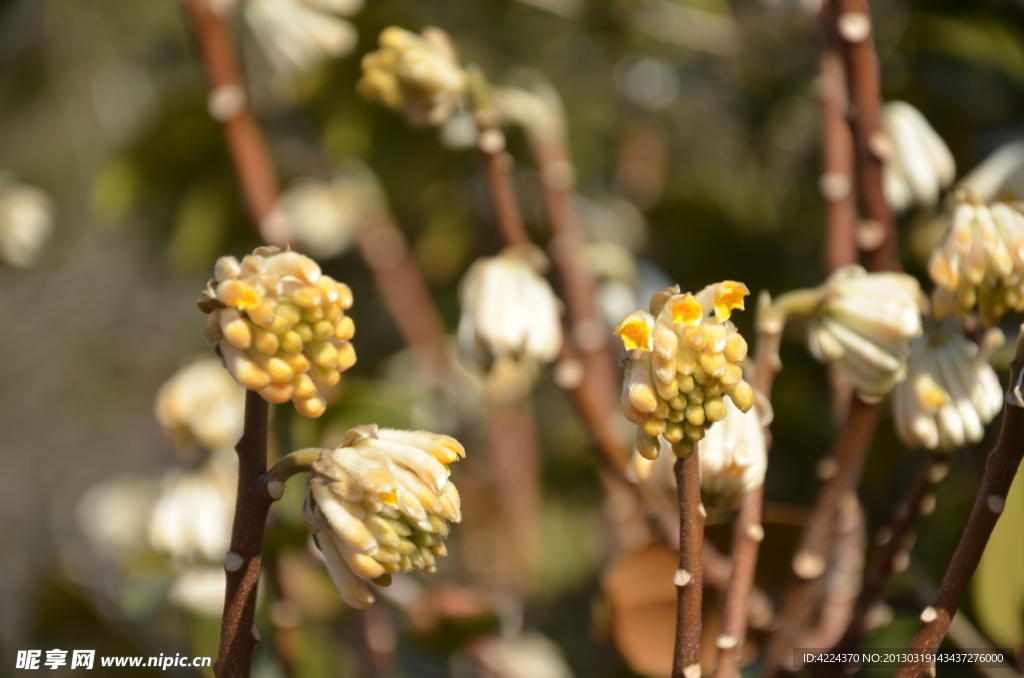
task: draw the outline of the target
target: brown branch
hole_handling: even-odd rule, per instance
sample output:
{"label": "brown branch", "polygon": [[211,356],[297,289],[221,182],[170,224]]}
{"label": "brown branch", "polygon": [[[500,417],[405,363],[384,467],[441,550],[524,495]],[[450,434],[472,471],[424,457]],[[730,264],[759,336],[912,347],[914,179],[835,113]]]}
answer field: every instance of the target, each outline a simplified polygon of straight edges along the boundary
{"label": "brown branch", "polygon": [[214,668],[218,678],[244,678],[249,676],[253,650],[259,640],[254,621],[264,535],[267,517],[272,501],[266,485],[268,425],[269,405],[257,392],[246,391],[243,435],[236,447],[239,463],[237,497],[229,553],[224,557],[227,582],[218,658]]}
{"label": "brown branch", "polygon": [[230,155],[248,208],[260,237],[266,244],[284,247],[289,244],[286,235],[278,231],[268,219],[278,198],[279,188],[266,142],[248,104],[247,94],[241,77],[228,30],[222,18],[212,7],[208,0],[181,0],[189,17],[206,73],[209,87],[209,107],[211,115],[221,123]]}
{"label": "brown branch", "polygon": [[[927,653],[937,650],[945,636],[995,525],[1004,507],[1006,497],[1024,455],[1024,402],[1020,400],[1021,371],[1024,360],[1024,327],[1022,327],[1011,368],[1010,385],[999,438],[987,460],[981,484],[969,520],[934,600],[921,614],[921,623],[910,650]],[[897,674],[897,678],[908,678],[928,675],[931,667],[923,663],[903,663]]]}
{"label": "brown branch", "polygon": [[700,678],[700,643],[702,627],[703,560],[704,527],[705,519],[700,492],[699,449],[684,459],[677,459],[674,465],[680,514],[680,548],[679,569],[674,577],[677,588],[677,617],[672,678]]}
{"label": "brown branch", "polygon": [[807,626],[811,614],[822,592],[822,579],[835,534],[834,527],[839,498],[846,493],[855,491],[868,453],[880,412],[878,404],[868,404],[855,395],[851,401],[850,411],[838,438],[834,457],[823,462],[821,475],[825,476],[792,562],[792,574],[781,601],[776,622],[776,630],[768,640],[761,675],[767,677],[776,676],[787,664],[786,655]]}
{"label": "brown branch", "polygon": [[[905,500],[901,502],[888,524],[879,531],[876,538],[878,546],[865,571],[861,588],[849,624],[841,638],[835,646],[837,650],[853,649],[857,646],[865,630],[865,620],[869,613],[880,600],[884,585],[900,560],[906,558],[907,541],[911,538],[913,527],[923,511],[922,507],[927,503],[934,487],[945,475],[948,469],[948,453],[931,452],[923,465]],[[840,665],[826,667],[818,675],[834,675],[841,669]],[[826,647],[826,645],[807,646],[810,647]]]}
{"label": "brown branch", "polygon": [[826,268],[830,272],[857,261],[857,250],[853,196],[854,147],[850,128],[845,117],[849,106],[840,37],[836,28],[837,0],[825,0],[819,12],[819,53],[821,133],[822,145],[822,171],[819,187],[826,203],[827,235],[825,252]]}
{"label": "brown branch", "polygon": [[850,104],[849,120],[856,152],[856,190],[858,210],[865,223],[860,227],[862,234],[879,234],[871,237],[860,237],[860,245],[865,248],[863,261],[867,269],[873,271],[902,271],[899,261],[895,220],[884,195],[884,160],[891,151],[891,145],[882,129],[878,61],[874,45],[868,0],[838,0],[838,15],[835,20],[836,29],[843,42]]}

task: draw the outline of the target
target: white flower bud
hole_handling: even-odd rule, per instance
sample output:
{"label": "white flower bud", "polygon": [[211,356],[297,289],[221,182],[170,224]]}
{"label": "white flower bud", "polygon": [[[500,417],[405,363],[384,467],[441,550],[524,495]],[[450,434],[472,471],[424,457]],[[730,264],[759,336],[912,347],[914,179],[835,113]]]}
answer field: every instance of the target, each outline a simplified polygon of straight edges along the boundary
{"label": "white flower bud", "polygon": [[894,388],[893,403],[896,430],[902,441],[909,446],[950,451],[970,443],[981,442],[985,428],[1002,408],[1003,394],[998,377],[987,361],[992,351],[1003,343],[1004,338],[1000,330],[989,330],[980,347],[965,337],[954,320],[932,328],[912,343],[906,380]]}
{"label": "white flower bud", "polygon": [[55,207],[52,199],[40,189],[15,182],[10,174],[0,173],[0,260],[14,267],[28,267],[35,261],[45,243],[50,237],[53,230],[55,214]]}
{"label": "white flower bud", "polygon": [[178,370],[161,388],[157,395],[155,406],[155,415],[167,435],[177,443],[185,445],[195,443],[208,450],[231,448],[240,440],[244,423],[244,391],[224,369],[218,358],[204,358],[190,363]]}
{"label": "white flower bud", "polygon": [[895,101],[886,104],[883,108],[882,118],[883,128],[893,144],[893,152],[885,163],[885,190],[887,201],[897,211],[902,211],[914,204],[933,208],[937,203],[940,191],[948,187],[955,178],[956,171],[954,159],[947,146],[917,109],[905,102]]}
{"label": "white flower bud", "polygon": [[359,93],[366,98],[402,113],[411,124],[421,126],[442,124],[450,118],[465,96],[469,80],[458,61],[457,54],[446,33],[437,28],[427,27],[420,35],[392,26],[382,32],[379,39],[379,49],[364,56],[361,66],[363,75],[357,86]]}
{"label": "white flower bud", "polygon": [[459,293],[462,310],[458,330],[460,350],[488,376],[487,390],[498,399],[514,398],[532,386],[538,364],[551,362],[558,355],[562,341],[560,303],[548,283],[517,250],[509,249],[496,257],[483,258],[474,263],[460,284]]}
{"label": "white flower bud", "polygon": [[917,281],[911,276],[895,273],[867,273],[860,266],[852,265],[836,271],[824,285],[824,295],[813,316],[809,332],[810,351],[818,360],[832,364],[848,375],[856,388],[865,397],[881,398],[905,377],[906,361],[910,354],[909,342],[922,333],[921,315],[924,299]]}
{"label": "white flower bud", "polygon": [[929,274],[937,286],[932,297],[934,314],[938,319],[950,314],[962,316],[977,307],[986,326],[995,325],[1006,312],[1024,310],[1024,215],[1016,204],[997,203],[987,206],[961,191],[952,213],[950,230],[943,244],[932,256],[929,266]]}
{"label": "white flower bud", "polygon": [[305,509],[306,522],[326,560],[329,572],[343,600],[352,607],[365,608],[375,601],[363,579],[370,579],[386,586],[389,574],[417,569],[429,573],[436,572],[436,558],[447,554],[443,541],[450,529],[449,523],[462,521],[459,493],[448,479],[448,464],[465,456],[464,448],[454,438],[422,431],[403,431],[366,426],[350,430],[340,447],[332,451],[324,450],[313,468]]}
{"label": "white flower bud", "polygon": [[354,25],[336,15],[347,16],[358,12],[363,4],[361,0],[246,0],[245,5],[245,17],[258,42],[276,71],[284,75],[293,75],[309,70],[328,58],[345,56],[355,47],[358,38]]}
{"label": "white flower bud", "polygon": [[627,359],[622,394],[622,405],[625,416],[638,426],[637,445],[644,457],[653,458],[658,455],[658,445],[650,439],[661,436],[681,454],[687,454],[712,424],[725,418],[728,412],[725,396],[740,410],[747,411],[753,406],[753,389],[744,381],[740,364],[747,355],[747,344],[729,320],[732,310],[744,308],[743,298],[749,293],[745,285],[730,280],[708,286],[696,295],[680,293],[678,285],[653,294],[650,312],[638,311],[626,317],[613,332],[623,340]]}
{"label": "white flower bud", "polygon": [[192,562],[196,560],[216,561],[223,557],[229,546],[236,491],[235,481],[237,462],[233,455],[214,455],[202,466],[195,469],[177,469],[168,473],[162,480],[160,492],[152,511],[149,526],[149,542],[154,549],[168,554],[177,560]]}
{"label": "white flower bud", "polygon": [[219,351],[229,372],[245,388],[258,391],[263,398],[272,403],[294,402],[297,411],[306,416],[319,417],[327,405],[309,375],[325,386],[332,386],[340,380],[340,374],[356,362],[355,352],[350,340],[354,333],[354,324],[343,312],[352,306],[352,294],[348,286],[322,274],[319,266],[309,257],[290,251],[282,252],[273,247],[260,247],[239,263],[230,257],[221,258],[215,269],[218,277],[210,281],[196,304],[215,319],[205,333],[209,340],[218,342]]}

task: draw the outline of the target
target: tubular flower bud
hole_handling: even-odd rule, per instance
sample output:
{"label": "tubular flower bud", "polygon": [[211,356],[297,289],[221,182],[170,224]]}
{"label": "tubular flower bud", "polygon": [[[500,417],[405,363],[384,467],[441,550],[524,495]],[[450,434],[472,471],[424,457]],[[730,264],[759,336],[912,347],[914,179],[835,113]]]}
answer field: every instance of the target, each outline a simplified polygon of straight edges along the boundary
{"label": "tubular flower bud", "polygon": [[952,211],[951,227],[942,246],[934,252],[929,264],[929,274],[936,286],[933,295],[933,312],[938,319],[950,314],[961,316],[978,307],[983,325],[992,326],[1007,312],[1024,310],[1024,215],[1019,204],[996,203],[987,206],[963,192],[957,195],[957,203]]}
{"label": "tubular flower bud", "polygon": [[161,388],[157,395],[155,406],[155,415],[167,435],[177,443],[184,445],[194,443],[209,450],[232,448],[241,437],[244,421],[244,391],[224,369],[219,359],[211,357],[194,361],[178,370]]}
{"label": "tubular flower bud", "polygon": [[741,411],[749,411],[755,399],[752,388],[744,381],[740,364],[746,358],[747,344],[729,320],[733,310],[743,309],[747,288],[742,283],[727,281],[708,286],[698,294],[681,293],[678,286],[659,291],[651,299],[650,312],[638,311],[626,317],[613,332],[623,340],[627,359],[622,394],[622,406],[627,419],[638,425],[637,447],[649,459],[657,456],[659,447],[651,438],[663,437],[682,457],[691,454],[695,442],[704,438],[705,430],[727,416],[726,397]]}
{"label": "tubular flower bud", "polygon": [[152,510],[149,526],[149,543],[155,550],[166,553],[177,559],[191,562],[198,560],[214,561],[223,557],[229,546],[235,494],[236,461],[233,455],[215,456],[198,469],[178,469],[170,472],[162,479],[160,492]]}
{"label": "tubular flower bud", "polygon": [[[759,399],[758,407],[742,412],[727,399],[723,404],[728,413],[720,426],[711,427],[701,443],[699,459],[700,465],[702,502],[711,522],[722,522],[732,513],[740,509],[751,494],[763,484],[767,467],[767,449],[764,432],[765,423],[771,419],[770,406],[765,399]],[[652,438],[644,438],[643,432],[638,432],[635,452],[630,460],[629,475],[637,482],[642,482],[650,486],[658,500],[668,508],[677,504],[676,485],[672,454],[660,454],[658,449],[651,450],[652,446],[668,447],[668,443]]]}
{"label": "tubular flower bud", "polygon": [[883,127],[893,146],[892,151],[885,164],[884,186],[887,201],[897,211],[903,211],[915,204],[933,208],[937,203],[940,192],[954,182],[956,171],[955,162],[949,149],[920,112],[908,103],[894,100],[883,107],[882,118]]}
{"label": "tubular flower bud", "polygon": [[50,196],[37,188],[15,182],[10,174],[0,172],[0,261],[15,267],[26,267],[34,263],[43,246],[52,234],[55,216],[55,206]]}
{"label": "tubular flower bud", "polygon": [[870,398],[883,398],[906,375],[906,361],[910,354],[909,342],[922,333],[921,311],[925,302],[918,283],[912,276],[894,273],[867,273],[861,266],[851,265],[838,270],[829,278],[821,289],[823,293],[812,317],[808,340],[811,352],[818,360],[833,365],[847,374],[861,395]]}
{"label": "tubular flower bud", "polygon": [[468,80],[448,35],[440,29],[427,26],[420,35],[392,26],[382,32],[379,39],[379,49],[364,56],[361,65],[363,74],[357,86],[359,93],[366,98],[399,112],[412,124],[417,126],[438,125],[448,120],[462,101],[467,91]]}
{"label": "tubular flower bud", "polygon": [[519,250],[508,248],[497,257],[481,259],[474,263],[460,284],[459,293],[462,310],[458,330],[460,350],[487,374],[487,390],[496,398],[507,399],[519,396],[532,385],[539,364],[550,362],[557,356],[562,344],[560,304],[549,284],[537,271],[537,267]]}
{"label": "tubular flower bud", "polygon": [[355,363],[355,352],[350,340],[355,328],[344,312],[352,306],[352,295],[348,286],[322,274],[318,265],[311,259],[300,254],[271,247],[260,247],[240,262],[232,257],[222,257],[216,264],[215,275],[196,303],[209,316],[205,334],[208,340],[216,341],[225,365],[239,383],[273,403],[293,401],[297,411],[306,416],[319,417],[327,404],[310,380],[310,375],[326,387],[337,383],[342,373]]}
{"label": "tubular flower bud", "polygon": [[450,464],[465,456],[464,447],[453,438],[428,432],[381,429],[369,424],[351,429],[338,449],[323,451],[312,472],[304,512],[307,524],[325,558],[329,572],[343,600],[352,607],[365,608],[375,601],[364,580],[369,579],[380,585],[388,585],[391,574],[419,570],[429,574],[436,572],[436,559],[447,554],[444,540],[450,531],[450,522],[461,522],[460,498],[455,486],[448,480]]}
{"label": "tubular flower bud", "polygon": [[353,15],[360,10],[363,4],[362,0],[245,0],[245,18],[257,40],[275,70],[284,75],[294,75],[308,70],[329,58],[345,56],[355,48],[358,38],[354,25],[339,17]]}
{"label": "tubular flower bud", "polygon": [[985,426],[997,415],[1003,405],[1003,392],[997,375],[988,363],[991,353],[1006,340],[999,329],[988,330],[980,346],[965,337],[956,322],[948,321],[931,329],[912,343],[907,378],[894,389],[893,403],[896,429],[902,441],[909,446],[948,451],[983,440]]}

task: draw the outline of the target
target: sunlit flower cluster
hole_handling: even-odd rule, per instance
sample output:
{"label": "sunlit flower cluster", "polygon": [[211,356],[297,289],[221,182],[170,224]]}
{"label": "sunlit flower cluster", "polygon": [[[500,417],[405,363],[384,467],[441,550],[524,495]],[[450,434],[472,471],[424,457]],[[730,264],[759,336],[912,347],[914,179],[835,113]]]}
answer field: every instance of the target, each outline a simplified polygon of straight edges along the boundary
{"label": "sunlit flower cluster", "polygon": [[159,390],[155,404],[155,415],[168,437],[183,447],[195,444],[208,450],[230,448],[235,445],[241,436],[244,422],[244,391],[224,369],[220,360],[213,356],[189,363],[176,372]]}
{"label": "sunlit flower cluster", "polygon": [[449,482],[449,464],[465,456],[464,447],[453,438],[428,432],[381,429],[371,425],[358,427],[348,432],[341,446],[334,450],[323,450],[320,459],[314,464],[305,509],[306,521],[326,561],[329,572],[343,600],[352,607],[365,608],[375,601],[363,577],[381,585],[390,584],[390,574],[415,570],[431,573],[436,571],[436,559],[447,554],[444,540],[450,529],[450,522],[461,522],[460,497],[453,483]]}
{"label": "sunlit flower cluster", "polygon": [[882,118],[883,126],[893,145],[892,153],[885,165],[885,194],[890,205],[897,211],[902,211],[914,204],[929,207],[936,206],[941,191],[951,185],[956,175],[955,161],[949,149],[920,112],[908,103],[894,100],[883,107]]}
{"label": "sunlit flower cluster", "polygon": [[260,247],[240,262],[233,257],[222,257],[216,264],[215,275],[198,301],[199,308],[209,314],[204,333],[208,340],[217,342],[224,363],[238,382],[273,403],[294,402],[297,411],[306,416],[319,417],[327,406],[313,379],[325,386],[332,386],[340,381],[340,373],[353,365],[357,357],[350,341],[355,331],[353,321],[343,312],[352,306],[352,295],[348,286],[322,274],[320,268],[312,259],[294,252],[282,252],[272,247]]}
{"label": "sunlit flower cluster", "polygon": [[922,333],[921,313],[924,299],[918,283],[912,276],[896,273],[868,273],[859,266],[853,265],[838,270],[826,281],[812,317],[808,340],[811,352],[817,359],[835,366],[848,376],[861,395],[870,398],[884,397],[906,375],[906,361],[910,354],[909,342]]}
{"label": "sunlit flower cluster", "polygon": [[510,248],[495,257],[483,258],[474,263],[460,284],[459,295],[462,308],[458,331],[460,348],[487,376],[487,387],[490,394],[499,399],[521,396],[532,384],[539,364],[553,361],[561,347],[562,337],[560,304],[549,284],[537,271],[542,257],[539,251]]}
{"label": "sunlit flower cluster", "polygon": [[622,405],[627,419],[637,425],[636,447],[643,456],[653,459],[659,455],[658,435],[669,442],[681,457],[692,453],[694,443],[704,438],[706,429],[725,418],[728,411],[724,399],[727,395],[740,410],[747,412],[754,404],[753,388],[744,380],[740,364],[747,355],[747,344],[729,320],[733,309],[743,309],[748,289],[742,283],[726,281],[710,285],[697,294],[681,293],[678,286],[660,291],[651,298],[650,312],[637,311],[623,320],[615,330],[622,339],[627,352],[627,361],[622,394]]}
{"label": "sunlit flower cluster", "polygon": [[197,561],[213,562],[222,559],[229,546],[236,491],[235,480],[237,463],[233,454],[212,455],[202,466],[192,469],[177,469],[167,473],[161,481],[160,490],[150,516],[148,535],[150,545],[157,551],[168,554],[175,560],[189,563]]}
{"label": "sunlit flower cluster", "polygon": [[902,441],[909,446],[948,451],[982,440],[985,428],[1002,408],[1003,392],[997,375],[988,362],[991,352],[1003,344],[1005,339],[1001,331],[993,328],[984,336],[980,346],[966,338],[955,321],[946,321],[913,342],[906,380],[895,388],[893,400],[896,429]]}
{"label": "sunlit flower cluster", "polygon": [[933,253],[929,266],[930,276],[937,287],[933,293],[933,312],[938,319],[950,314],[961,316],[977,308],[985,325],[994,325],[1006,312],[1024,310],[1024,216],[1019,206],[998,202],[987,206],[962,192],[952,214],[951,228],[942,246]]}
{"label": "sunlit flower cluster", "polygon": [[55,207],[51,198],[40,189],[15,182],[10,174],[0,172],[0,260],[12,266],[21,267],[30,266],[37,258],[43,246],[52,234],[55,214]]}
{"label": "sunlit flower cluster", "polygon": [[288,75],[305,72],[328,58],[345,56],[356,46],[358,36],[353,24],[339,17],[353,15],[362,8],[363,0],[246,0],[244,9],[247,22],[275,70]]}
{"label": "sunlit flower cluster", "polygon": [[466,94],[468,83],[467,75],[459,63],[455,49],[446,33],[434,27],[426,27],[421,35],[393,26],[382,31],[379,40],[379,49],[366,55],[362,62],[362,77],[357,86],[361,96],[400,112],[414,125],[438,125],[444,122],[454,113]]}

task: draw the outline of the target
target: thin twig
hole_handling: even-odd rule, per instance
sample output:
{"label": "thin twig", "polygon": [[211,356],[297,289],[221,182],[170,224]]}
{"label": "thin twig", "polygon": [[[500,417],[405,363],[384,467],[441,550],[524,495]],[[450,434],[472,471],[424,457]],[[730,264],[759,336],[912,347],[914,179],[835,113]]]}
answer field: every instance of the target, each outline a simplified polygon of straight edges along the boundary
{"label": "thin twig", "polygon": [[[1024,360],[1024,327],[1018,338],[1015,357],[1011,365],[1010,385],[999,439],[987,459],[982,481],[969,519],[933,603],[921,613],[921,624],[910,650],[927,653],[936,651],[945,636],[995,525],[1005,505],[1006,497],[1024,455],[1024,402],[1020,400],[1021,371]],[[909,678],[928,675],[932,667],[926,663],[903,663],[897,674],[897,678]]]}
{"label": "thin twig", "polygon": [[680,515],[680,548],[679,567],[673,579],[677,588],[677,617],[672,678],[699,678],[701,672],[700,663],[700,643],[702,627],[703,563],[704,524],[705,518],[700,492],[699,449],[684,459],[677,459],[674,466]]}
{"label": "thin twig", "polygon": [[230,547],[224,562],[227,581],[219,650],[215,670],[217,678],[244,678],[249,676],[253,651],[259,639],[254,622],[257,589],[259,580],[263,541],[267,517],[272,501],[266,485],[269,404],[255,391],[246,391],[243,435],[236,447],[239,463],[237,496]]}
{"label": "thin twig", "polygon": [[228,148],[243,195],[259,236],[266,244],[284,247],[288,244],[287,235],[274,228],[269,217],[278,198],[279,188],[266,142],[252,113],[240,73],[229,33],[223,19],[208,0],[181,0],[190,20],[207,76],[209,89],[208,105],[211,115],[221,123]]}

